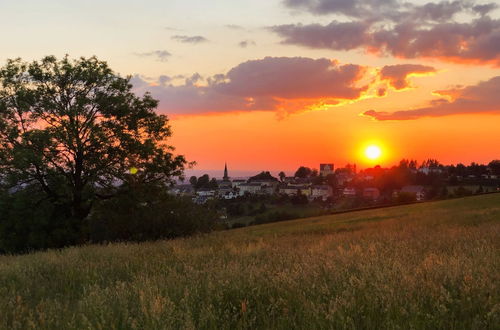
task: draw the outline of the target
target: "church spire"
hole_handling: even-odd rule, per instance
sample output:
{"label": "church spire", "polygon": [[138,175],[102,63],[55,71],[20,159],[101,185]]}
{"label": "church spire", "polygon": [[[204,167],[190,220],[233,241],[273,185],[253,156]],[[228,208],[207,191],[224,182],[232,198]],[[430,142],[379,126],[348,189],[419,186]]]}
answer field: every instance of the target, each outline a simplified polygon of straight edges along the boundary
{"label": "church spire", "polygon": [[224,171],[224,175],[223,180],[227,181],[228,180],[229,180],[228,172],[227,167],[227,163],[226,161]]}

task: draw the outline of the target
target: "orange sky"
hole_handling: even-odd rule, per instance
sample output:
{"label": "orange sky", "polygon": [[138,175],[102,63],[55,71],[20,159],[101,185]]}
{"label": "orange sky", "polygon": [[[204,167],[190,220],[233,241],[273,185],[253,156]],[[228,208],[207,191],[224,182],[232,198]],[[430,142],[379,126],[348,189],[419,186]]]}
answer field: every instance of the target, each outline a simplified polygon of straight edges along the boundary
{"label": "orange sky", "polygon": [[[332,162],[338,167],[353,162],[361,168],[374,165],[363,156],[363,149],[370,144],[381,145],[384,155],[377,163],[388,167],[403,158],[418,159],[436,158],[443,163],[487,162],[500,158],[500,59],[500,8],[496,1],[386,0],[353,0],[348,2],[337,0],[263,0],[245,1],[223,0],[145,0],[140,2],[129,0],[26,1],[2,3],[0,10],[0,28],[11,33],[0,34],[0,42],[6,46],[0,55],[1,62],[9,58],[38,59],[46,55],[97,56],[122,75],[131,75],[136,94],[151,92],[160,102],[158,111],[170,117],[174,135],[171,142],[188,160],[197,162],[196,173],[221,171],[226,160],[232,173],[250,173],[264,170],[293,172],[300,164],[318,168],[319,163]],[[317,106],[322,103],[335,106]]]}

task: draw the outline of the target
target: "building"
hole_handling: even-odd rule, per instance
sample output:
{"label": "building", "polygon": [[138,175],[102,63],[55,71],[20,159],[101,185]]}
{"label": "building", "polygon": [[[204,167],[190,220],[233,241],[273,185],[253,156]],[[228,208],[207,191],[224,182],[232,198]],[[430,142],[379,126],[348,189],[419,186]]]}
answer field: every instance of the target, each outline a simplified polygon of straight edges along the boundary
{"label": "building", "polygon": [[224,171],[224,175],[222,181],[218,181],[218,185],[220,189],[229,189],[233,188],[233,186],[229,176],[228,175],[227,163],[225,163]]}
{"label": "building", "polygon": [[181,185],[177,185],[170,189],[169,192],[170,194],[180,196],[191,196],[195,194],[195,190],[193,186],[190,184],[183,184]]}
{"label": "building", "polygon": [[337,183],[341,186],[350,182],[353,180],[354,176],[353,174],[342,172],[344,173],[340,173],[336,174]]}
{"label": "building", "polygon": [[402,188],[400,192],[415,195],[415,197],[417,201],[421,201],[425,199],[425,190],[423,186],[411,185],[410,185]]}
{"label": "building", "polygon": [[238,187],[242,184],[246,183],[247,181],[248,180],[240,179],[236,179],[231,181],[232,185],[233,188],[237,188]]}
{"label": "building", "polygon": [[239,195],[242,196],[246,194],[246,193],[253,194],[260,194],[261,192],[262,185],[259,183],[245,183],[240,185],[239,186]]}
{"label": "building", "polygon": [[299,194],[306,195],[304,196],[310,197],[311,195],[311,187],[308,185],[287,185],[280,187],[279,192],[281,194],[282,194],[290,196],[295,196]]}
{"label": "building", "polygon": [[202,197],[213,197],[216,195],[216,191],[214,189],[206,188],[201,188],[197,190],[196,195]]}
{"label": "building", "polygon": [[363,191],[363,197],[367,199],[373,200],[377,200],[380,196],[380,192],[378,188],[374,188],[370,187],[371,188],[364,188]]}
{"label": "building", "polygon": [[320,164],[320,175],[321,175],[325,177],[330,174],[333,174],[334,172],[334,164]]}
{"label": "building", "polygon": [[355,197],[357,193],[356,189],[351,187],[345,187],[342,192],[344,197]]}
{"label": "building", "polygon": [[230,179],[228,175],[227,163],[225,163],[224,173],[223,180],[225,181],[229,181]]}
{"label": "building", "polygon": [[333,196],[333,190],[330,186],[326,185],[313,185],[311,188],[311,193],[310,198],[312,199],[316,199],[321,198],[321,200],[325,201]]}
{"label": "building", "polygon": [[223,199],[227,199],[227,200],[231,199],[235,199],[239,197],[239,193],[232,191],[226,191],[222,193],[220,191],[219,194],[219,198]]}

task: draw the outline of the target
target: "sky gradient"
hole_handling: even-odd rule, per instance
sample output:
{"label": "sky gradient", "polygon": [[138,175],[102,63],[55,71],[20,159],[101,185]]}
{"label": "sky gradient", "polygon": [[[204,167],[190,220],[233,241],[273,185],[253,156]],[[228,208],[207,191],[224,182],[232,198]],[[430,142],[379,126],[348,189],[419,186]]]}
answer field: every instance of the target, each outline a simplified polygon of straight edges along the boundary
{"label": "sky gradient", "polygon": [[198,163],[195,173],[221,171],[226,160],[235,176],[264,170],[292,172],[300,165],[316,167],[321,163],[334,163],[339,166],[355,162],[360,168],[375,165],[361,155],[368,144],[379,144],[385,155],[376,162],[388,167],[403,158],[418,159],[436,158],[445,163],[487,162],[500,158],[500,10],[495,1],[473,1],[323,0],[268,0],[234,1],[230,0],[106,1],[19,0],[0,3],[1,63],[9,58],[38,59],[46,55],[97,56],[123,76],[130,75],[136,94],[150,93],[161,102],[157,111],[169,115],[174,134],[171,142],[181,154]]}

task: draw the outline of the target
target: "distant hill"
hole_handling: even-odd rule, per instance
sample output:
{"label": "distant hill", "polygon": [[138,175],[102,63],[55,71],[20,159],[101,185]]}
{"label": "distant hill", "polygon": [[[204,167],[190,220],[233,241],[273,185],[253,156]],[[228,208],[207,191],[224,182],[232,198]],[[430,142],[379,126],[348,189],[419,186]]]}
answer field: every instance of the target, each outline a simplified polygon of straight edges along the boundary
{"label": "distant hill", "polygon": [[138,244],[114,244],[106,246],[90,246],[19,256],[0,256],[0,328],[131,328],[211,328],[215,329],[324,328],[495,328],[499,325],[500,281],[500,193],[438,202],[363,211],[256,226],[185,239]]}

